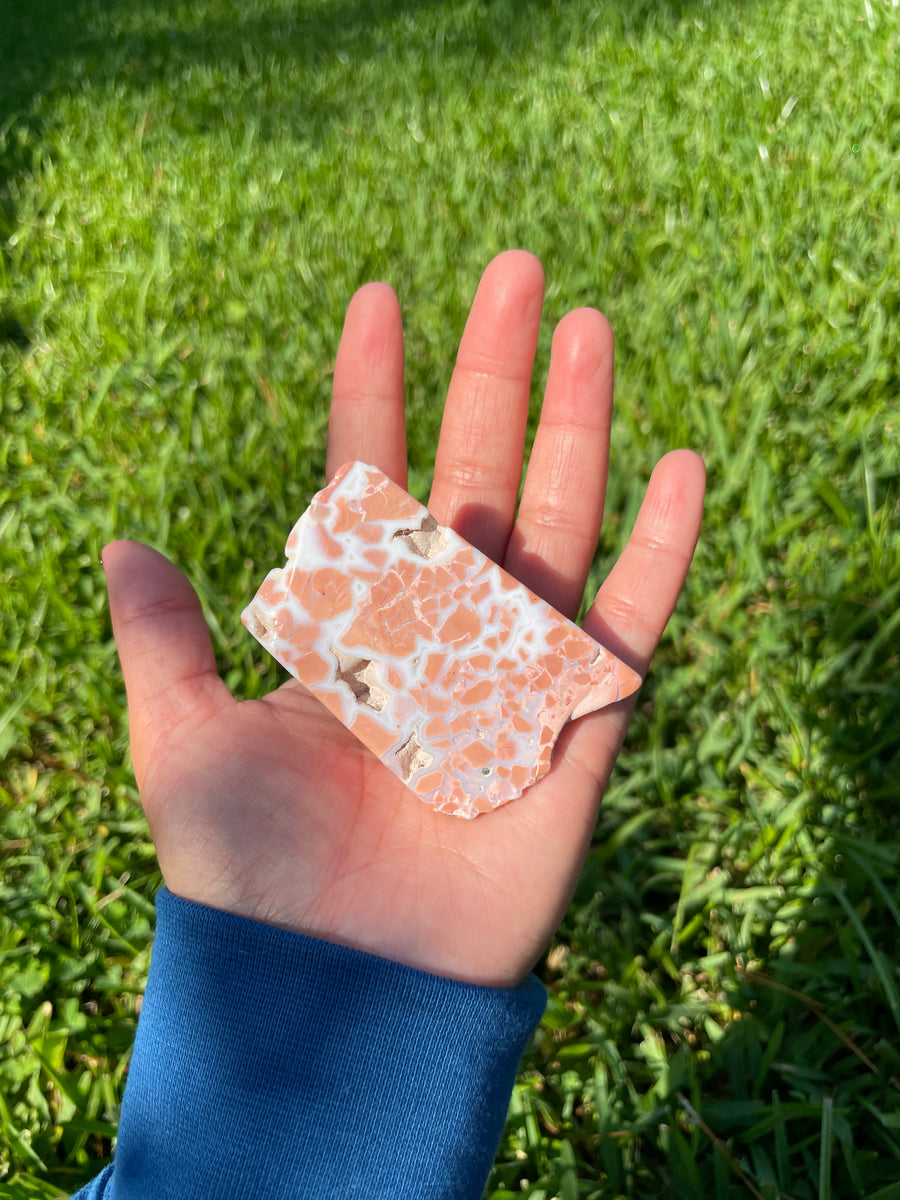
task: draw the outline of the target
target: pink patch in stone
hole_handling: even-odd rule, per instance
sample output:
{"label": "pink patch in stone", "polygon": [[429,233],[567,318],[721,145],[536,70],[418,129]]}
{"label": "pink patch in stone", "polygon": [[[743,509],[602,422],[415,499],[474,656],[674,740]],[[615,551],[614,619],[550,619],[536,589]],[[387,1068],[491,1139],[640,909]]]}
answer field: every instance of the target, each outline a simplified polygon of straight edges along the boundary
{"label": "pink patch in stone", "polygon": [[344,465],[315,497],[288,537],[285,567],[271,571],[241,618],[255,638],[422,800],[439,811],[470,819],[512,801],[547,772],[558,732],[568,721],[629,696],[641,686],[638,674],[435,518],[377,468],[356,462]]}

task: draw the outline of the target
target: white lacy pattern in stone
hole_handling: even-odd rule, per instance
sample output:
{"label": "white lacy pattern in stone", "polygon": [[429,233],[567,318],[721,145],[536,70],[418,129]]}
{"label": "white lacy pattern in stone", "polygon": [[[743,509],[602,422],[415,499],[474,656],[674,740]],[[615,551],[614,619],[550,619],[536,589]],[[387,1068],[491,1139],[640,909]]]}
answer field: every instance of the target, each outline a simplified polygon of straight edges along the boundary
{"label": "white lacy pattern in stone", "polygon": [[565,722],[630,695],[641,685],[636,673],[452,531],[440,526],[425,508],[375,468],[358,462],[343,466],[326,488],[317,494],[288,537],[286,567],[271,571],[241,618],[259,642],[423,801],[439,811],[472,818],[516,798],[548,770],[556,737]]}

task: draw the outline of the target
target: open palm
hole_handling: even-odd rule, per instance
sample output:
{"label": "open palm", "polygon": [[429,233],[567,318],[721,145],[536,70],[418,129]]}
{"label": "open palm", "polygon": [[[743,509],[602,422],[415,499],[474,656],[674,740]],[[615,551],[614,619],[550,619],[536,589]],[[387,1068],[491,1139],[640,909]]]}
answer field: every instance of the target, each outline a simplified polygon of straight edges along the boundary
{"label": "open palm", "polygon": [[[236,702],[216,673],[212,646],[196,594],[180,571],[155,551],[134,542],[117,542],[104,551],[114,630],[127,686],[135,773],[167,886],[180,897],[341,943],[447,976],[494,985],[516,984],[528,972],[555,928],[571,896],[631,710],[627,701],[569,724],[561,734],[549,774],[514,803],[471,822],[437,814],[419,801],[294,680],[259,701]],[[429,509],[570,618],[578,609],[599,534],[606,483],[612,390],[612,334],[603,316],[588,308],[569,313],[556,329],[542,415],[517,513],[530,386],[543,294],[541,265],[527,253],[511,251],[496,258],[485,271],[464,333],[446,404]],[[657,464],[630,540],[588,614],[584,629],[643,673],[680,591],[698,534],[703,494],[703,463],[689,451],[674,451]],[[372,463],[406,485],[402,328],[396,296],[386,285],[372,284],[358,292],[349,306],[336,364],[328,450],[328,475],[350,458]]]}

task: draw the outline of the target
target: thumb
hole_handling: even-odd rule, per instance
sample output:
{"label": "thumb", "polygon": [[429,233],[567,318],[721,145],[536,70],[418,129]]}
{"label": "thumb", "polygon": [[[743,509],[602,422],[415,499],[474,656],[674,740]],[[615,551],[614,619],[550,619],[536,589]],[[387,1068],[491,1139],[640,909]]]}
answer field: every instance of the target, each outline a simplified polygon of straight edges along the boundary
{"label": "thumb", "polygon": [[181,571],[157,551],[135,541],[116,541],[103,548],[102,562],[107,582],[113,630],[126,685],[130,723],[132,756],[139,789],[146,770],[154,756],[171,748],[173,739],[186,732],[195,720],[202,720],[231,696],[217,674],[212,643],[197,594]]}

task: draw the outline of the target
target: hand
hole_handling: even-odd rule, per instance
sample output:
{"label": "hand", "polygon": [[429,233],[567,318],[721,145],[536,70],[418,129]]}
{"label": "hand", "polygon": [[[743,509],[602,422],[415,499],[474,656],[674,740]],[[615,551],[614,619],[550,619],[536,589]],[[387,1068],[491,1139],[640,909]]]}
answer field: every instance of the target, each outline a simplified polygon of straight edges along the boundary
{"label": "hand", "polygon": [[[358,948],[445,976],[491,985],[517,985],[535,964],[570,900],[593,830],[602,793],[622,742],[632,705],[625,701],[565,726],[547,776],[508,806],[470,822],[435,813],[418,800],[299,684],[291,680],[260,701],[236,702],[216,673],[212,646],[197,597],[182,573],[153,549],[120,541],[104,550],[113,625],[127,687],[135,774],[167,887],[177,895],[220,909]],[[612,389],[613,340],[606,318],[590,308],[569,313],[556,329],[541,420],[516,514],[531,378],[543,293],[543,273],[534,257],[516,250],[495,258],[483,275],[462,340],[443,419],[429,509],[566,615],[576,615],[597,542],[606,486]],[[678,597],[699,532],[704,482],[702,461],[690,451],[674,451],[654,470],[632,536],[589,612],[584,628],[643,673]],[[406,481],[402,330],[399,306],[390,287],[374,283],[357,292],[348,309],[335,369],[326,471],[354,458],[375,464],[404,486]]]}

